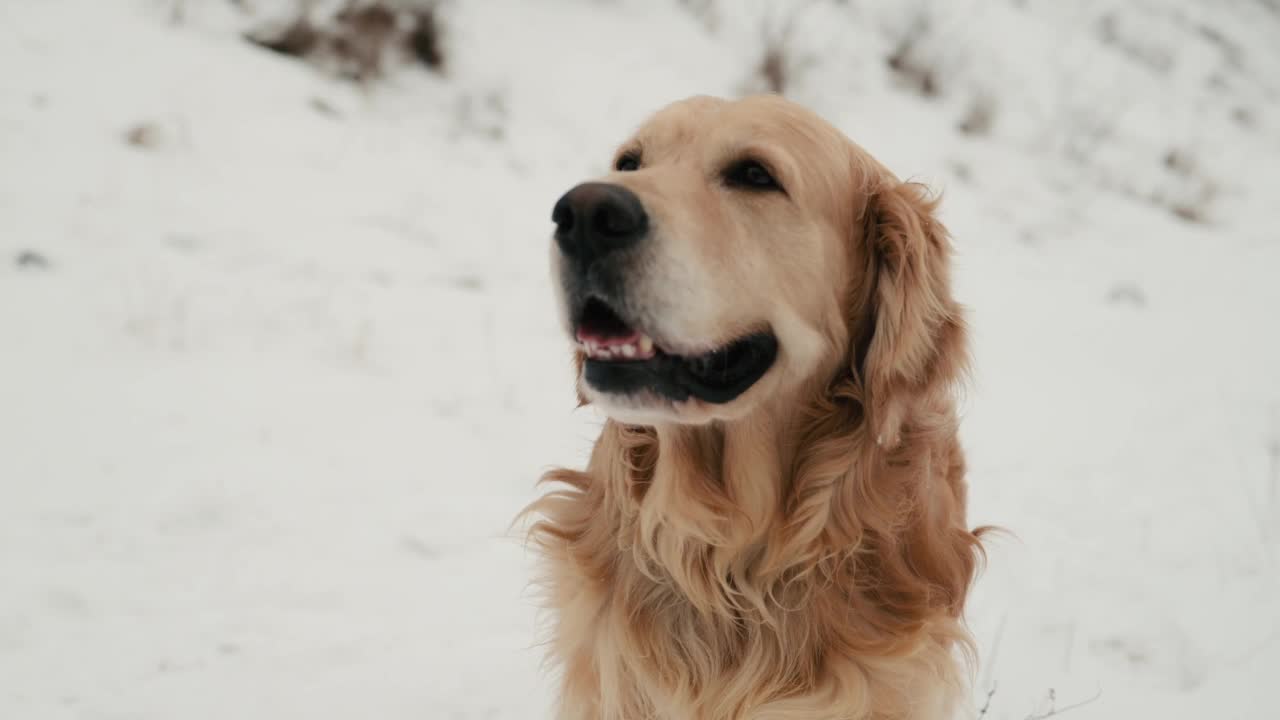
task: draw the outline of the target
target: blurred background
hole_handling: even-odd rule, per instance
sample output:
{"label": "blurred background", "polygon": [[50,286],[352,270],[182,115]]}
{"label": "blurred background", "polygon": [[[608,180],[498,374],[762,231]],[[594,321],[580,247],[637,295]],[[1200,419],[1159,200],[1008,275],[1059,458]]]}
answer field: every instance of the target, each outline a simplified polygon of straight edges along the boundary
{"label": "blurred background", "polygon": [[982,655],[973,697],[986,718],[1276,718],[1272,687],[1280,673],[1280,86],[1280,3],[1275,0],[955,0],[766,2],[719,0],[0,0],[0,718],[28,719],[380,718],[521,720],[548,717],[553,681],[542,669],[528,553],[509,525],[547,466],[582,463],[601,419],[575,407],[568,344],[560,333],[547,273],[551,204],[568,186],[606,170],[613,147],[658,106],[691,94],[783,93],[824,115],[896,172],[944,191],[943,218],[956,238],[958,295],[971,308],[977,365],[964,405],[974,524],[1004,525],[969,607]]}

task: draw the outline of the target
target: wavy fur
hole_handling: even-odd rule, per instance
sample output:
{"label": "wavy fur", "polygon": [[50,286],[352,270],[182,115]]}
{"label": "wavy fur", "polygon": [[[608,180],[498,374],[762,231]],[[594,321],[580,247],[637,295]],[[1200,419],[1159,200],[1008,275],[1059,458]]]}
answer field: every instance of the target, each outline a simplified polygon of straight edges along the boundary
{"label": "wavy fur", "polygon": [[546,600],[555,615],[550,653],[562,670],[560,720],[785,720],[936,719],[949,716],[967,684],[960,657],[973,651],[960,614],[981,552],[979,536],[965,525],[964,459],[956,437],[955,389],[967,362],[964,319],[949,286],[949,240],[921,186],[899,182],[854,147],[854,171],[844,176],[849,202],[843,327],[833,334],[830,370],[760,411],[731,422],[637,426],[607,420],[585,470],[556,469],[542,479],[558,486],[533,504],[531,536],[544,553]]}

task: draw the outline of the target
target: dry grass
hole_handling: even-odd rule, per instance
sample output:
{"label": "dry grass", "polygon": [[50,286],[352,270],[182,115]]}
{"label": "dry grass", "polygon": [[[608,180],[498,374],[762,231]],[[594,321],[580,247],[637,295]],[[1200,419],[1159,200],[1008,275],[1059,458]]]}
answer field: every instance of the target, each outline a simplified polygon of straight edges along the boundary
{"label": "dry grass", "polygon": [[383,76],[393,65],[407,61],[415,62],[435,72],[442,72],[445,67],[445,55],[442,43],[442,30],[436,2],[408,8],[385,0],[350,0],[333,15],[317,20],[313,18],[311,3],[300,0],[293,20],[281,27],[251,33],[247,36],[250,41],[271,51],[309,61],[358,82],[367,82]]}
{"label": "dry grass", "polygon": [[801,50],[803,43],[796,41],[797,25],[801,18],[815,3],[811,1],[793,6],[784,17],[766,16],[762,21],[760,35],[763,50],[754,76],[748,83],[747,92],[765,92],[784,96],[794,87],[797,77],[813,59],[805,56]]}
{"label": "dry grass", "polygon": [[996,110],[996,103],[994,97],[988,93],[977,93],[971,100],[969,105],[956,128],[962,133],[971,136],[985,136],[990,134],[995,124]]}
{"label": "dry grass", "polygon": [[886,59],[886,64],[900,84],[927,98],[937,97],[940,93],[937,69],[934,63],[929,60],[923,49],[926,39],[929,37],[932,25],[929,15],[921,11],[912,20]]}

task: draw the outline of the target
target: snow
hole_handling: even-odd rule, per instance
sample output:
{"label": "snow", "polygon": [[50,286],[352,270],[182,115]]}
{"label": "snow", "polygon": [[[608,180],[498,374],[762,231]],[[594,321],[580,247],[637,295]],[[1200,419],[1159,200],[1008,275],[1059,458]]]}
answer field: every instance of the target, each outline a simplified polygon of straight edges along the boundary
{"label": "snow", "polygon": [[[222,1],[187,2],[183,23],[170,22],[170,0],[32,0],[0,4],[0,662],[1,718],[548,718],[554,681],[542,670],[529,556],[510,524],[547,466],[582,463],[600,418],[578,409],[546,270],[550,205],[564,188],[603,169],[613,145],[661,103],[696,92],[730,95],[749,89],[766,37],[785,37],[794,98],[813,106],[899,173],[945,188],[944,217],[956,238],[959,294],[972,310],[977,370],[965,404],[973,523],[1002,525],[969,611],[983,653],[974,695],[991,720],[1018,720],[1096,697],[1070,718],[1258,718],[1273,715],[1268,691],[1280,669],[1280,304],[1279,169],[1280,15],[1262,2],[775,3],[473,0],[444,4],[446,75],[406,66],[363,88],[247,44],[239,35],[272,14],[269,0],[249,15]],[[921,97],[892,76],[884,62],[915,13],[932,18],[917,54],[938,69],[939,97]],[[989,135],[962,135],[955,127],[974,101],[991,98],[995,122]],[[1163,163],[1173,150],[1192,160],[1178,170]],[[1200,222],[1176,217],[1177,205],[1192,206]],[[147,146],[125,142],[142,125]]]}

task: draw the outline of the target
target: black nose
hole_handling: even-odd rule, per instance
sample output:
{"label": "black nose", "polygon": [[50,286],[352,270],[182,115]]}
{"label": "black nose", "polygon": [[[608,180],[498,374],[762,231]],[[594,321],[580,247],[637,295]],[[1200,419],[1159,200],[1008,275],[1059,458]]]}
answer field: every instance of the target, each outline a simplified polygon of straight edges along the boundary
{"label": "black nose", "polygon": [[560,198],[553,209],[552,220],[556,225],[555,238],[562,252],[587,264],[612,252],[625,249],[636,244],[649,228],[647,215],[638,197],[624,187],[603,183],[585,183],[577,186]]}

